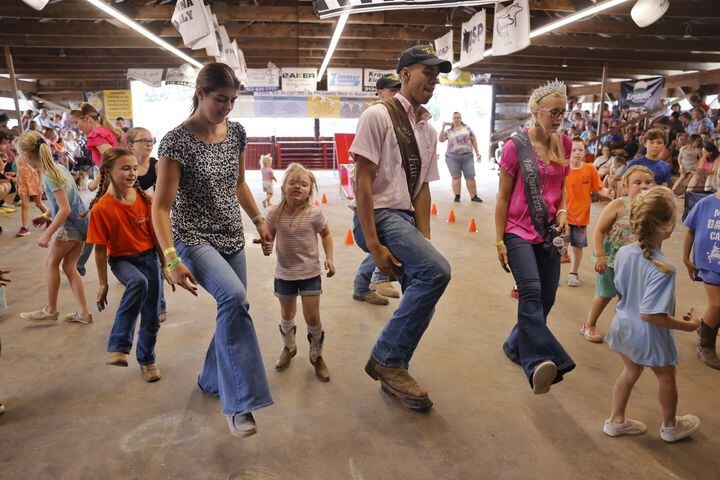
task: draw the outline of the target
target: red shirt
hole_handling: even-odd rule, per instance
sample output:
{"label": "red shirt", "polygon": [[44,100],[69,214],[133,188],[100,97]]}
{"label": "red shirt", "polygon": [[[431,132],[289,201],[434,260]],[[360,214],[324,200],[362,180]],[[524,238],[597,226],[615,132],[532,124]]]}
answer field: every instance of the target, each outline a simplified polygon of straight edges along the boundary
{"label": "red shirt", "polygon": [[93,207],[90,214],[87,241],[88,243],[107,246],[108,256],[120,257],[138,254],[155,248],[155,235],[151,219],[151,205],[147,204],[139,193],[133,205],[127,205],[120,202],[107,192]]}
{"label": "red shirt", "polygon": [[88,136],[86,144],[86,148],[90,151],[93,163],[97,166],[100,166],[102,161],[102,153],[96,147],[103,144],[107,144],[111,147],[117,147],[119,143],[113,132],[105,127],[99,126],[92,130],[92,131]]}

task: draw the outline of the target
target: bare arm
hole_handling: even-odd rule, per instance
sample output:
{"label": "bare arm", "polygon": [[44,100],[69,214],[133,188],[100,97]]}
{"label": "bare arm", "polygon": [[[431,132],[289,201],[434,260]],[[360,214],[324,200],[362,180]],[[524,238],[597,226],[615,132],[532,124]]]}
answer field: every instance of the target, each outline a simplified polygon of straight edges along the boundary
{"label": "bare arm", "polygon": [[68,198],[66,193],[63,189],[52,192],[58,205],[58,210],[50,225],[46,229],[43,234],[43,236],[47,235],[48,240],[60,227],[67,219],[71,215],[71,210]]}
{"label": "bare arm", "polygon": [[321,238],[324,252],[325,252],[325,260],[324,264],[327,271],[327,276],[330,277],[334,276],[335,272],[334,262],[333,257],[333,241],[331,233],[329,227],[326,225],[324,229],[320,233]]}
{"label": "bare arm", "polygon": [[445,127],[445,125],[444,123],[441,127],[441,129],[439,135],[439,141],[441,142],[445,142],[447,139]]}
{"label": "bare arm", "polygon": [[98,275],[98,293],[96,299],[97,306],[99,311],[103,311],[107,303],[108,286],[107,267],[107,246],[105,245],[96,244],[94,248],[94,252],[96,267]]}
{"label": "bare arm", "polygon": [[[98,176],[98,179],[94,179],[88,182],[88,190],[93,191],[95,191],[99,186],[98,182],[99,178]],[[104,143],[96,146],[97,150],[101,153],[103,153],[113,147],[109,144]]]}
{"label": "bare arm", "polygon": [[688,271],[691,280],[695,280],[697,276],[697,270],[691,257],[691,254],[694,241],[695,231],[689,228],[684,239],[683,248],[683,261]]}
{"label": "bare arm", "polygon": [[693,308],[691,311],[683,317],[683,320],[678,319],[666,314],[641,314],[641,319],[646,322],[660,327],[691,332],[696,330],[700,324],[700,319],[695,316]]}
{"label": "bare arm", "polygon": [[242,208],[254,223],[260,236],[263,251],[266,256],[270,254],[272,243],[272,237],[267,225],[258,208],[251,191],[245,180],[245,152],[243,151],[239,157],[239,165],[238,178],[236,186],[236,195]]}
{"label": "bare arm", "polygon": [[431,239],[430,224],[431,192],[430,194],[429,185],[426,181],[422,186],[418,194],[413,201],[414,213],[413,213],[415,221],[416,227],[422,233],[425,238]]}
{"label": "bare arm", "polygon": [[480,154],[477,143],[476,136],[475,138],[474,136],[470,138],[473,150],[478,158],[479,159],[480,158]]}
{"label": "bare arm", "polygon": [[622,206],[622,200],[618,199],[612,201],[602,212],[595,227],[592,240],[593,250],[596,259],[595,270],[602,275],[606,269],[606,260],[603,245],[605,236],[618,217]]}
{"label": "bare arm", "polygon": [[510,271],[508,265],[507,249],[504,244],[498,244],[503,242],[509,207],[514,181],[514,179],[501,167],[499,175],[499,183],[497,199],[495,211],[495,219],[496,237],[498,256],[501,266],[506,272]]}

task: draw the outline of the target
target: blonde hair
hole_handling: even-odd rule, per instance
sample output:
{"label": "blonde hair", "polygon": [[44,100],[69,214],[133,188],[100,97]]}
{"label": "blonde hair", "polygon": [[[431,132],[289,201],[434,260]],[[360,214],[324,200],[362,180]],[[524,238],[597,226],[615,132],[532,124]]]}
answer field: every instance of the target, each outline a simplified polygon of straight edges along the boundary
{"label": "blonde hair", "polygon": [[627,188],[629,187],[629,179],[632,174],[639,173],[645,173],[649,175],[654,179],[654,173],[647,167],[640,165],[634,165],[626,170],[621,179],[621,184]]}
{"label": "blonde hair", "polygon": [[129,130],[126,134],[126,142],[129,147],[143,131],[151,134],[152,135],[150,131],[148,129],[141,127],[134,127]]}
{"label": "blonde hair", "polygon": [[[547,137],[548,133],[541,124],[537,122],[536,114],[546,106],[549,99],[563,99],[566,103],[567,97],[558,92],[554,92],[544,96],[537,100],[535,99],[537,92],[544,87],[538,87],[531,93],[528,107],[532,115],[529,124],[529,128],[541,128]],[[554,163],[562,165],[566,165],[567,161],[565,157],[565,149],[561,134],[554,132],[549,135],[550,139],[550,144],[547,153],[548,160]]]}
{"label": "blonde hair", "polygon": [[107,120],[105,116],[101,114],[89,103],[86,103],[82,105],[80,110],[71,110],[70,114],[72,118],[79,119],[88,116],[92,118],[102,126],[110,130],[119,142],[123,143],[123,131]]}
{"label": "blonde hair", "polygon": [[268,155],[261,155],[259,160],[261,165],[264,166],[265,166],[266,163],[270,164],[267,166],[272,167],[272,163],[273,159],[271,155],[267,154]]}
{"label": "blonde hair", "polygon": [[644,258],[653,263],[661,272],[668,274],[674,271],[672,266],[655,258],[647,245],[647,239],[656,232],[664,230],[669,230],[674,226],[676,205],[675,197],[671,190],[666,187],[656,186],[637,196],[633,203],[630,214],[630,226],[642,251]]}
{"label": "blonde hair", "polygon": [[27,131],[18,138],[17,145],[23,154],[33,159],[38,159],[40,163],[40,167],[42,172],[49,177],[51,181],[59,185],[66,185],[67,181],[61,172],[53,158],[51,147],[46,141],[45,137],[39,133],[34,131]]}
{"label": "blonde hair", "polygon": [[291,163],[288,167],[285,173],[281,187],[281,200],[276,211],[279,216],[288,204],[286,193],[287,187],[291,179],[306,175],[307,175],[310,180],[311,185],[310,194],[306,200],[305,208],[309,207],[311,203],[310,198],[313,192],[317,192],[317,183],[314,174],[309,170],[297,163]]}

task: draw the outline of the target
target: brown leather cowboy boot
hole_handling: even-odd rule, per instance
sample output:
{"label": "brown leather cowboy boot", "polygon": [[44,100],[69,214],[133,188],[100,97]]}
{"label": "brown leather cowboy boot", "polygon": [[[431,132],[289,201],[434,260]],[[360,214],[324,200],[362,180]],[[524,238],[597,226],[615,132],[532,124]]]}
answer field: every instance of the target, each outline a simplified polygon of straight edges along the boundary
{"label": "brown leather cowboy boot", "polygon": [[320,340],[315,340],[309,333],[307,337],[310,344],[309,359],[315,370],[315,373],[319,380],[327,383],[330,379],[329,370],[322,357],[322,350],[325,336],[325,332],[323,330]]}
{"label": "brown leather cowboy boot", "polygon": [[276,370],[281,371],[285,370],[290,364],[293,357],[297,354],[296,339],[296,332],[297,328],[295,325],[287,335],[283,334],[281,327],[280,330],[284,346],[283,350],[275,366]]}
{"label": "brown leather cowboy boot", "polygon": [[371,357],[367,363],[365,369],[366,373],[372,378],[381,382],[381,386],[384,391],[394,396],[406,407],[413,410],[428,410],[433,404],[427,393],[408,372],[404,367],[386,367],[380,364]]}
{"label": "brown leather cowboy boot", "polygon": [[716,351],[716,343],[718,332],[718,327],[712,328],[710,327],[703,321],[698,331],[698,337],[699,337],[697,349],[698,354],[701,361],[710,367],[716,369],[720,369],[720,358],[718,358]]}

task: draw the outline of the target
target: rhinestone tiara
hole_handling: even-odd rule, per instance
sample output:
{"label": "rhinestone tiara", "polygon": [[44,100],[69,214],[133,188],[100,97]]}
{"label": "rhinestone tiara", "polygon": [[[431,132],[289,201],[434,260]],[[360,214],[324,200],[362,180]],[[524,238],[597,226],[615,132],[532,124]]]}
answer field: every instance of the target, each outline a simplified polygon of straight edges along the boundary
{"label": "rhinestone tiara", "polygon": [[547,96],[554,93],[560,94],[566,97],[567,95],[567,88],[565,84],[561,80],[560,82],[557,78],[553,81],[549,81],[546,85],[541,86],[534,90],[531,96],[531,100],[537,103]]}

